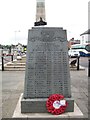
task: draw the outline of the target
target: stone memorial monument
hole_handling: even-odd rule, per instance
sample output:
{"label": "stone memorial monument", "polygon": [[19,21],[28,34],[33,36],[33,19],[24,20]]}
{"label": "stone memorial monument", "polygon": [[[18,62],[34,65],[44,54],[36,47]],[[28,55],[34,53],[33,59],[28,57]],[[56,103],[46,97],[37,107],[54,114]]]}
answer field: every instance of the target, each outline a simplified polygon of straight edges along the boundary
{"label": "stone memorial monument", "polygon": [[[68,106],[66,110],[68,112],[73,112],[74,108],[74,101],[71,96],[71,90],[70,77],[69,64],[68,57],[67,38],[67,32],[63,28],[57,27],[47,27],[41,26],[43,27],[34,27],[28,31],[28,39],[27,50],[26,65],[25,78],[24,91],[23,96],[21,102],[21,112],[24,113],[46,113],[48,112],[46,108],[46,102],[48,97],[53,94],[60,94],[64,95],[65,98],[68,103]],[[43,5],[45,8],[44,4],[44,0],[37,0],[40,1],[40,5]]]}
{"label": "stone memorial monument", "polygon": [[36,22],[34,24],[35,26],[46,25],[47,25],[47,22],[45,22],[46,18],[45,17],[45,0],[35,0],[37,1],[36,8]]}

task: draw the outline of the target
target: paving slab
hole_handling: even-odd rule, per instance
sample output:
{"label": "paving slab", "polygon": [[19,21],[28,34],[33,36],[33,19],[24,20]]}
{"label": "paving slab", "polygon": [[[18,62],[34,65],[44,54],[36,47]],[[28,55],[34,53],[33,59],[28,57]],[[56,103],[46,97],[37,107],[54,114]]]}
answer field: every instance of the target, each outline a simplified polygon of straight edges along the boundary
{"label": "paving slab", "polygon": [[24,113],[26,114],[22,113],[21,112],[21,99],[23,94],[21,94],[18,102],[13,115],[12,118],[55,118],[55,120],[58,118],[75,118],[75,117],[79,118],[83,118],[83,114],[80,110],[76,103],[74,103],[74,112],[67,112],[60,115],[53,115],[49,113]]}
{"label": "paving slab", "polygon": [[[24,86],[25,72],[26,71],[0,71],[0,76],[2,76],[3,80],[4,81],[0,81],[1,82],[3,83],[1,84],[0,85],[2,85],[2,104],[3,102],[2,107],[3,107],[2,112],[2,117],[5,118],[9,118],[9,119],[11,118],[16,107],[16,105],[20,96],[20,95],[23,91]],[[72,95],[75,101],[79,108],[82,112],[84,116],[85,120],[86,120],[86,117],[88,117],[88,108],[89,110],[88,105],[88,86],[90,86],[88,83],[88,79],[89,79],[90,79],[90,78],[88,78],[86,73],[87,73],[87,69],[86,69],[82,71],[70,71],[71,75],[71,87]],[[13,100],[15,102],[10,102]],[[50,119],[48,120],[54,120],[52,119],[54,118]],[[34,120],[33,117],[32,119]],[[37,119],[39,120],[39,118]]]}

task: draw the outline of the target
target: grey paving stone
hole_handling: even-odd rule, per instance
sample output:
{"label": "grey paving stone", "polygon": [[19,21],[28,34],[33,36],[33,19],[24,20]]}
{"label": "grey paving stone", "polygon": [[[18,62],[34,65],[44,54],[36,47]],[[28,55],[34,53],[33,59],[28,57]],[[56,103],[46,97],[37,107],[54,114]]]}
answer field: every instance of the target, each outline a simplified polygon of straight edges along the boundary
{"label": "grey paving stone", "polygon": [[[21,96],[19,95],[23,92],[23,88],[24,80],[25,72],[20,71],[22,72],[9,71],[8,73],[8,71],[4,71],[3,74],[4,78],[3,76],[3,88],[2,86],[3,93],[3,97],[6,96],[8,96],[8,97],[2,99],[6,99],[9,98],[10,94],[11,95],[12,92],[12,98],[16,99],[16,102],[13,103],[12,101],[11,103],[12,99],[10,99],[9,100],[7,103],[6,100],[4,100],[3,105],[3,119],[8,117],[8,120],[10,120],[13,114],[13,112],[9,112],[8,111],[9,108],[9,111],[14,111],[17,104],[18,99],[16,98],[15,98],[15,93],[19,94],[18,95],[19,98]],[[77,84],[81,84],[81,86],[85,87],[87,90],[88,91],[88,85],[87,82],[88,82],[87,77],[86,70],[81,72],[73,71],[71,73],[71,79],[72,87],[74,87],[74,90],[79,93],[82,92],[80,89],[80,86]],[[81,99],[77,99],[78,96],[73,96],[75,101],[78,105],[81,111],[86,115],[89,113],[87,113],[89,108],[88,109],[87,99],[82,102],[84,103],[80,102],[83,100]],[[88,94],[87,93],[89,92],[84,92],[85,89],[82,91],[85,93]],[[84,117],[84,119],[83,120],[86,120],[88,119]],[[12,87],[11,84],[8,84],[11,82],[12,83]],[[14,106],[12,104],[16,105],[13,107],[10,106]],[[81,117],[80,120],[81,120],[83,119]],[[73,120],[73,118],[71,119],[72,120]],[[76,118],[74,119],[75,120],[76,120]],[[12,80],[11,78],[12,76]],[[85,110],[84,108],[85,106]],[[86,114],[85,112],[86,110]],[[59,119],[61,120],[61,118]],[[64,120],[64,118],[62,119]],[[76,76],[78,77],[75,77]],[[9,107],[6,107],[7,106]]]}

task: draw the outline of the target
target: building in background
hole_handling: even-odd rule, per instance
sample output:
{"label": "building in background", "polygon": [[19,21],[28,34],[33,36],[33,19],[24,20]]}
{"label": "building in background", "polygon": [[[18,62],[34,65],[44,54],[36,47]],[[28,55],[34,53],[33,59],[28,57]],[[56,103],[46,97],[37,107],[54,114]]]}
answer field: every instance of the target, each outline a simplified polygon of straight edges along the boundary
{"label": "building in background", "polygon": [[81,44],[83,44],[90,43],[90,38],[89,40],[90,36],[90,29],[88,29],[88,30],[81,34],[80,36],[82,36]]}
{"label": "building in background", "polygon": [[70,49],[72,45],[76,44],[80,44],[80,40],[76,40],[73,38],[71,38],[68,42],[68,49]]}
{"label": "building in background", "polygon": [[90,43],[90,0],[88,3],[88,30],[81,34],[80,36],[82,36],[82,39],[81,44]]}
{"label": "building in background", "polygon": [[23,45],[20,43],[19,42],[16,46],[17,53],[23,53],[24,49]]}

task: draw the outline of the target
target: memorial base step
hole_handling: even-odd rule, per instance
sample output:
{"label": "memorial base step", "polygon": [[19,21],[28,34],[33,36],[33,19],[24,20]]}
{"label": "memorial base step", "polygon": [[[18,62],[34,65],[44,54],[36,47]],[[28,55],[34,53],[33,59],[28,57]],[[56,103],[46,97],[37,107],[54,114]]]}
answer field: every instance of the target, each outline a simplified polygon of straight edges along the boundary
{"label": "memorial base step", "polygon": [[[46,108],[46,104],[47,98],[42,98],[28,99],[24,99],[22,95],[21,104],[21,113],[38,113],[36,112],[41,113],[47,113],[48,112]],[[74,99],[72,98],[65,98],[68,103],[68,104],[67,108],[65,112],[73,112],[74,110]]]}
{"label": "memorial base step", "polygon": [[83,118],[84,117],[83,114],[75,102],[74,103],[74,112],[66,112],[62,114],[58,115],[53,115],[49,113],[41,113],[43,112],[39,113],[38,112],[36,113],[21,113],[21,105],[22,95],[24,94],[21,94],[18,102],[14,111],[12,118],[29,118],[31,120],[35,120],[33,119],[38,120],[43,120],[41,119],[46,120],[60,120],[62,117],[62,119],[65,118]]}

